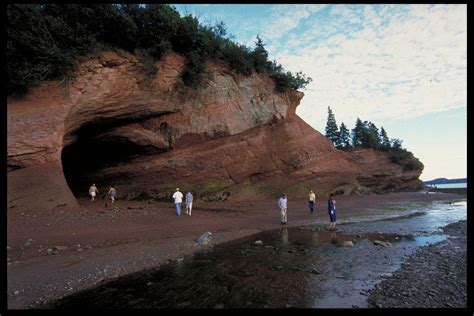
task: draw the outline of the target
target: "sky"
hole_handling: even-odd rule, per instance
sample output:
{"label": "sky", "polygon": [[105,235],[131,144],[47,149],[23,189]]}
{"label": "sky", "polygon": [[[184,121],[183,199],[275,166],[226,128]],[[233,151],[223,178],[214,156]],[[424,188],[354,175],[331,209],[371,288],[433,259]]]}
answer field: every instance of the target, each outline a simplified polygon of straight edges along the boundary
{"label": "sky", "polygon": [[306,4],[180,4],[174,6],[181,15],[191,14],[199,18],[200,23],[211,25],[223,21],[235,41],[254,49],[257,34],[262,39],[269,54],[269,59],[281,63],[285,69],[294,72],[301,71],[314,80],[302,91],[306,94],[295,112],[311,126],[323,134],[326,126],[328,105],[333,110],[338,126],[343,122],[351,130],[357,118],[373,122],[379,128],[383,126],[389,137],[403,140],[402,146],[411,152],[422,161],[425,167],[420,179],[427,181],[436,178],[467,178],[467,4],[413,4],[368,5]]}

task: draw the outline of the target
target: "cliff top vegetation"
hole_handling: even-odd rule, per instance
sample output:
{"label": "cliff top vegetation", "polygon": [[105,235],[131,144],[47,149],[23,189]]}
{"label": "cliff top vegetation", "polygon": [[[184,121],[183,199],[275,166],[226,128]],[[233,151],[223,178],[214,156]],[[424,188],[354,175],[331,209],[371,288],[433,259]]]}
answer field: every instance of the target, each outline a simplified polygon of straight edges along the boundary
{"label": "cliff top vegetation", "polygon": [[223,22],[210,26],[203,25],[192,15],[181,17],[174,7],[164,4],[9,4],[7,8],[7,82],[9,95],[25,93],[29,88],[40,84],[46,80],[67,80],[71,78],[74,68],[81,59],[108,49],[120,49],[136,54],[147,67],[146,73],[151,76],[155,74],[154,62],[171,50],[186,56],[186,66],[181,75],[183,81],[187,86],[197,88],[207,81],[206,61],[213,59],[222,60],[237,73],[248,76],[253,72],[266,73],[275,81],[276,91],[304,88],[312,79],[299,72],[295,74],[284,70],[282,66],[275,61],[270,61],[262,40],[257,36],[255,47],[252,49],[234,42],[228,34]]}

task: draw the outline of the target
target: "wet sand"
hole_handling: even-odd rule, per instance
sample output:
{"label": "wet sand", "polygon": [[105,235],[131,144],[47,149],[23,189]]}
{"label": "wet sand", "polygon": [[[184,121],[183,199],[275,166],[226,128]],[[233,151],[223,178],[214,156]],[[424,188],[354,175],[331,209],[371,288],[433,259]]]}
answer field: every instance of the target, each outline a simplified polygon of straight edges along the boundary
{"label": "wet sand", "polygon": [[[105,207],[103,199],[93,202],[82,200],[78,209],[65,209],[59,205],[54,211],[24,211],[16,209],[8,209],[8,309],[24,309],[68,295],[129,273],[161,265],[202,249],[195,242],[196,238],[206,231],[212,231],[211,246],[262,231],[280,228],[280,214],[275,201],[234,202],[208,203],[196,201],[192,216],[175,216],[174,204],[139,201],[118,201]],[[437,200],[456,200],[464,197],[459,195],[442,193],[428,194],[420,192],[409,192],[382,195],[356,196],[337,196],[338,222],[355,221],[359,218],[387,217],[411,212],[424,203]],[[316,214],[309,214],[306,199],[296,200],[289,196],[288,227],[313,224],[326,224],[328,220],[325,200],[316,200]]]}

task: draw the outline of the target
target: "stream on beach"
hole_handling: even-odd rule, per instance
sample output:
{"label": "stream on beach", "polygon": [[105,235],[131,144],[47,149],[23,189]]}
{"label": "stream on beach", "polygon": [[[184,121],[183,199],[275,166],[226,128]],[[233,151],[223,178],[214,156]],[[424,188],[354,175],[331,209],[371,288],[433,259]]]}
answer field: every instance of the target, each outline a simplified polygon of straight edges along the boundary
{"label": "stream on beach", "polygon": [[406,258],[420,247],[445,240],[449,236],[443,235],[441,227],[467,218],[467,202],[463,200],[455,202],[433,202],[416,209],[396,213],[397,217],[349,218],[339,225],[337,231],[328,231],[322,224],[299,227],[283,227],[213,246],[203,246],[203,250],[159,267],[124,276],[91,289],[74,294],[49,304],[48,308],[70,309],[74,308],[107,309],[206,308],[344,308],[367,307],[367,291],[397,270]]}

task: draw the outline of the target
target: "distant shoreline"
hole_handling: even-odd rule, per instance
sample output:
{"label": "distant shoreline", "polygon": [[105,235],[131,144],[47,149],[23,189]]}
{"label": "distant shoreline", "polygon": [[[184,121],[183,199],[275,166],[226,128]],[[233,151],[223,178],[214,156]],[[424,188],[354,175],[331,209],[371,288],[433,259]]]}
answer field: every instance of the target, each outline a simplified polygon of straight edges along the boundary
{"label": "distant shoreline", "polygon": [[467,195],[467,188],[429,188],[429,192],[434,192],[451,193],[463,195]]}
{"label": "distant shoreline", "polygon": [[438,179],[431,180],[427,181],[423,181],[425,185],[433,185],[448,184],[467,183],[467,178],[448,179],[444,178],[440,178]]}

